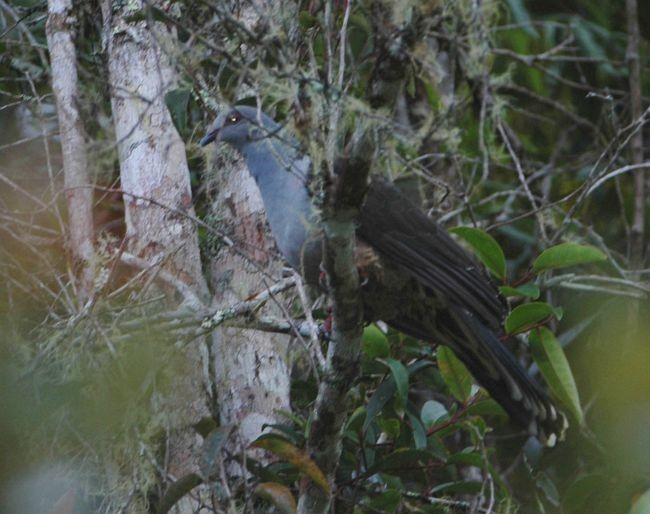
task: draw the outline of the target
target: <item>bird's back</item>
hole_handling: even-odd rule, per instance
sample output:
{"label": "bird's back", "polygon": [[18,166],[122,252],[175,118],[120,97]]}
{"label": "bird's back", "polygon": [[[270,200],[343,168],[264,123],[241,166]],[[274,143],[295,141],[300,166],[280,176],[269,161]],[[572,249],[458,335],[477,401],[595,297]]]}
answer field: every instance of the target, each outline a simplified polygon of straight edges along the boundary
{"label": "bird's back", "polygon": [[422,340],[451,347],[481,385],[500,403],[515,421],[550,446],[563,437],[566,420],[545,393],[531,378],[501,340],[503,319],[508,309],[481,266],[440,227],[391,185],[380,179],[375,179],[370,186],[360,214],[358,236],[363,259],[357,261],[364,281],[362,289],[366,319],[380,319],[402,332]]}

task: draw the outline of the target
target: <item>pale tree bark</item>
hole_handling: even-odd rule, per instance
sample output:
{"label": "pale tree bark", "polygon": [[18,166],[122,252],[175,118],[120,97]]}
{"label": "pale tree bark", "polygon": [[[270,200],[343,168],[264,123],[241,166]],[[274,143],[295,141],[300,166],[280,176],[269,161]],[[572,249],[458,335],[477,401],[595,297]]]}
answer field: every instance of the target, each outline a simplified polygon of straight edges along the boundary
{"label": "pale tree bark", "polygon": [[[121,183],[125,205],[127,252],[160,267],[190,288],[178,287],[170,293],[170,304],[182,303],[187,308],[201,310],[208,294],[207,287],[202,271],[196,226],[191,219],[194,215],[185,147],[173,124],[164,100],[165,93],[175,86],[176,76],[169,54],[176,49],[176,34],[163,24],[147,20],[147,9],[139,3],[112,2],[105,0],[102,4],[109,70],[112,110],[119,154]],[[197,345],[190,345],[185,354],[187,364],[176,380],[173,418],[176,422],[175,430],[169,443],[169,463],[167,470],[172,480],[199,474],[200,437],[190,427],[210,414],[209,399],[204,386],[203,367]],[[192,512],[196,506],[189,497],[175,507],[181,512]],[[163,2],[152,2],[156,7],[163,8]],[[186,289],[192,294],[182,294]]]}
{"label": "pale tree bark", "polygon": [[[239,448],[243,448],[263,433],[263,424],[276,423],[282,420],[278,410],[290,411],[290,368],[287,358],[289,336],[250,330],[218,329],[214,336],[214,356],[216,387],[218,393],[221,424],[234,424],[237,428]],[[263,205],[258,189],[242,160],[225,164],[219,171],[216,186],[218,193],[213,206],[213,211],[226,227],[231,227],[231,238],[236,242],[237,252],[225,247],[211,260],[212,287],[217,305],[229,305],[265,289],[281,276],[282,262],[279,258],[265,221]],[[239,21],[253,33],[260,17],[269,7],[262,2],[249,2],[239,13]],[[262,313],[280,317],[285,316],[278,304],[270,301]]]}
{"label": "pale tree bark", "polygon": [[[151,260],[165,258],[164,268],[194,287],[204,297],[208,295],[201,267],[196,228],[191,220],[183,214],[194,216],[188,169],[184,145],[173,124],[164,100],[164,94],[175,87],[176,74],[161,42],[174,49],[175,34],[160,23],[139,21],[147,12],[134,4],[122,4],[106,1],[102,3],[107,38],[112,110],[119,153],[121,186],[124,193],[126,223],[129,252]],[[148,197],[158,204],[147,202]]]}
{"label": "pale tree bark", "polygon": [[93,213],[92,209],[93,195],[88,169],[85,132],[79,109],[79,87],[74,36],[76,21],[72,13],[72,0],[49,0],[46,31],[51,64],[52,86],[56,101],[64,169],[64,184],[66,195],[69,227],[68,242],[75,278],[77,297],[82,306],[89,298],[93,290],[94,268],[93,263],[94,245]]}
{"label": "pale tree bark", "polygon": [[[289,338],[284,335],[251,330],[228,329],[218,329],[214,336],[214,358],[216,386],[218,393],[221,424],[233,424],[238,428],[239,442],[243,448],[262,433],[264,424],[279,422],[278,410],[289,410],[290,369],[286,358]],[[217,304],[227,306],[266,289],[280,276],[281,264],[265,223],[263,204],[256,185],[243,162],[239,160],[221,167],[217,187],[219,192],[212,210],[232,230],[231,237],[235,242],[239,251],[235,252],[225,246],[211,261],[212,286]],[[260,314],[283,315],[271,300]]]}

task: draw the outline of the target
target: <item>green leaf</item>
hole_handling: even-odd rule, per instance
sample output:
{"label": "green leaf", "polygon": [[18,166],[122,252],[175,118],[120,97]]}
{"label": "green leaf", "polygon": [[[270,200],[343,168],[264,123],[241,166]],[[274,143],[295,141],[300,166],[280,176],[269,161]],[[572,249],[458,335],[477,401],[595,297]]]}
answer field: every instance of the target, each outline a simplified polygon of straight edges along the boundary
{"label": "green leaf", "polygon": [[519,296],[527,297],[533,299],[539,298],[540,294],[540,289],[536,284],[532,283],[528,283],[517,287],[503,286],[499,287],[499,290],[502,295],[506,297]]}
{"label": "green leaf", "polygon": [[472,378],[469,372],[463,363],[459,360],[451,349],[445,346],[439,346],[436,354],[440,372],[443,379],[456,399],[462,402],[466,401],[471,395]]}
{"label": "green leaf", "polygon": [[312,459],[302,450],[298,448],[286,440],[273,434],[265,434],[252,442],[250,446],[267,450],[273,453],[282,459],[294,465],[301,472],[307,476],[325,492],[329,494],[330,488],[326,478],[320,469]]}
{"label": "green leaf", "polygon": [[544,302],[533,302],[515,307],[505,320],[505,330],[509,335],[524,332],[534,327],[549,317],[554,316],[558,319],[562,319],[562,309],[554,307]]}
{"label": "green leaf", "polygon": [[275,482],[261,482],[256,488],[254,492],[255,495],[263,499],[272,503],[279,510],[277,511],[283,514],[292,514],[297,512],[297,505],[294,497],[289,489],[282,484]]}
{"label": "green leaf", "polygon": [[405,366],[398,360],[391,358],[387,358],[378,360],[388,366],[391,372],[396,385],[399,400],[402,408],[406,406],[408,398],[408,389],[409,375]]}
{"label": "green leaf", "polygon": [[363,431],[366,431],[377,414],[381,411],[388,401],[392,398],[396,391],[396,385],[392,376],[380,384],[370,399],[368,403],[366,417],[363,426]]}
{"label": "green leaf", "polygon": [[168,92],[165,96],[165,102],[170,114],[175,127],[180,135],[183,136],[187,130],[187,109],[191,93],[191,90],[184,88],[179,88]]}
{"label": "green leaf", "polygon": [[537,273],[551,269],[566,267],[582,264],[604,261],[607,259],[606,255],[598,249],[592,246],[573,243],[563,243],[545,250],[538,256],[533,265],[533,272]]}
{"label": "green leaf", "polygon": [[428,429],[430,428],[443,418],[448,416],[448,411],[444,405],[434,400],[427,400],[422,407],[420,416],[423,424]]}
{"label": "green leaf", "polygon": [[411,424],[414,442],[415,448],[418,449],[422,449],[427,448],[427,435],[423,425],[420,420],[416,417],[409,414],[409,420]]}
{"label": "green leaf", "polygon": [[363,406],[358,406],[355,410],[350,416],[347,421],[345,429],[346,431],[351,430],[355,432],[362,428],[364,421],[366,417],[366,408]]}
{"label": "green leaf", "polygon": [[[397,389],[393,374],[380,384],[368,402],[366,413],[366,418],[363,425],[363,432],[367,431],[375,417],[395,394]],[[407,371],[410,376],[422,369],[432,365],[429,360],[419,360],[407,366]]]}
{"label": "green leaf", "polygon": [[505,280],[506,270],[506,263],[504,253],[502,249],[495,239],[485,231],[471,227],[455,227],[449,231],[457,235],[467,242],[485,266],[501,280]]}
{"label": "green leaf", "polygon": [[363,352],[371,359],[378,358],[383,358],[389,355],[390,346],[386,336],[374,323],[364,328],[362,339]]}
{"label": "green leaf", "polygon": [[533,357],[546,381],[554,394],[570,412],[576,421],[582,424],[583,418],[579,396],[576,384],[568,362],[561,346],[551,331],[544,327],[541,327],[532,331],[529,336],[529,343]]}

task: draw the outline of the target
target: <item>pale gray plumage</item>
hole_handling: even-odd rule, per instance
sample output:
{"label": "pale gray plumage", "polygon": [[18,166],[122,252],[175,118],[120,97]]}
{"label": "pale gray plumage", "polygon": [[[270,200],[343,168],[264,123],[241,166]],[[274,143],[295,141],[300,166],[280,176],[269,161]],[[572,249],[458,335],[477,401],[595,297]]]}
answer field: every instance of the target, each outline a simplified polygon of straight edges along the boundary
{"label": "pale gray plumage", "polygon": [[[495,289],[475,261],[441,228],[385,181],[375,178],[371,183],[359,216],[357,233],[359,249],[357,263],[364,280],[362,291],[365,317],[369,321],[381,319],[398,329],[417,338],[451,347],[476,378],[505,409],[515,421],[550,447],[563,436],[567,420],[541,389],[531,379],[515,358],[499,340],[505,306]],[[216,140],[227,142],[241,152],[260,190],[270,227],[279,249],[292,267],[302,273],[309,284],[317,285],[320,272],[321,248],[317,218],[308,189],[310,160],[298,152],[291,138],[281,137],[281,127],[268,116],[252,107],[238,106],[232,110],[219,116],[200,144],[204,145]]]}

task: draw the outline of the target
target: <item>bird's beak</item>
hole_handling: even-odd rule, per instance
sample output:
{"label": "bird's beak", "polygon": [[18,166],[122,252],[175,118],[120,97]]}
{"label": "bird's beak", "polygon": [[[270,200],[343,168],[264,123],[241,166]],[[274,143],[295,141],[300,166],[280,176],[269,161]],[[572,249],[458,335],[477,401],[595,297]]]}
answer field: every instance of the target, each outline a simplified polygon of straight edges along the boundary
{"label": "bird's beak", "polygon": [[219,128],[214,128],[216,129],[211,129],[199,142],[200,146],[205,146],[209,144],[217,139],[219,135]]}

